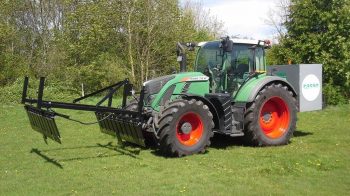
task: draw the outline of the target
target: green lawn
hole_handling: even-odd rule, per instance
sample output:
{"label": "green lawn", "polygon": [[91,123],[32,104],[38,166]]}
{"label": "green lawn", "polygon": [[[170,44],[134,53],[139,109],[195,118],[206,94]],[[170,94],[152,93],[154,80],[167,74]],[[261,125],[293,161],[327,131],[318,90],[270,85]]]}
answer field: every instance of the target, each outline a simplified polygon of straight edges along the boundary
{"label": "green lawn", "polygon": [[[300,113],[297,132],[289,145],[278,147],[254,148],[241,145],[239,139],[223,137],[215,137],[212,145],[205,154],[179,158],[164,158],[153,149],[140,149],[136,147],[128,147],[124,149],[116,146],[116,139],[100,133],[97,125],[85,126],[61,119],[56,120],[61,132],[63,144],[59,145],[50,140],[47,146],[39,134],[31,130],[26,115],[22,106],[0,105],[0,195],[44,195],[48,194],[68,195],[75,194],[82,195],[109,194],[124,195],[177,195],[181,194],[190,195],[282,195],[350,195],[350,105],[339,107],[331,107],[319,112]],[[85,121],[95,121],[93,114],[81,112],[68,112]]]}

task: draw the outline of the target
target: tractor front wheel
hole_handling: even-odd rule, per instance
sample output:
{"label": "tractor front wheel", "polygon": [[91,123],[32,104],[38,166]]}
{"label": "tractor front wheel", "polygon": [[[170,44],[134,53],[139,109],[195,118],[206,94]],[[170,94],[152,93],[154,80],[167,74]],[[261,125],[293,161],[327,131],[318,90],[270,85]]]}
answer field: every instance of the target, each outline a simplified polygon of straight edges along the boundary
{"label": "tractor front wheel", "polygon": [[160,149],[163,154],[174,156],[182,156],[205,152],[206,147],[210,145],[210,139],[213,135],[212,131],[214,124],[212,119],[213,117],[207,105],[200,101],[194,99],[190,100],[184,100],[180,99],[169,103],[166,103],[164,107],[160,112],[159,127],[160,138],[159,139]]}
{"label": "tractor front wheel", "polygon": [[249,143],[256,146],[270,146],[287,144],[292,136],[296,128],[296,100],[291,91],[289,91],[287,87],[280,84],[272,84],[264,87],[258,94],[254,101],[250,104],[246,111],[245,118],[245,140]]}

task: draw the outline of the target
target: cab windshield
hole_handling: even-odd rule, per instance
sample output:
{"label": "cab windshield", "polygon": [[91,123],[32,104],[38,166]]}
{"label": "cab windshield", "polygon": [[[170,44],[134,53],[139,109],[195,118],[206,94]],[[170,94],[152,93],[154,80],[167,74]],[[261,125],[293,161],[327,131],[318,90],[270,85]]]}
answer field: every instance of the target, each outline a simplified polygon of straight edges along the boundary
{"label": "cab windshield", "polygon": [[209,42],[199,49],[197,55],[195,67],[196,67],[196,71],[204,73],[207,70],[212,70],[213,68],[217,68],[226,71],[241,71],[245,72],[260,71],[265,71],[265,61],[263,49],[262,47],[258,47],[253,50],[253,44],[234,44],[233,51],[230,53],[225,53],[223,56],[223,51],[220,47],[220,42]]}
{"label": "cab windshield", "polygon": [[220,47],[220,42],[211,42],[204,45],[204,46],[200,48],[197,54],[196,65],[196,71],[201,72],[205,72],[206,68],[211,69],[221,66],[222,62],[223,64],[222,53],[223,52],[222,49]]}

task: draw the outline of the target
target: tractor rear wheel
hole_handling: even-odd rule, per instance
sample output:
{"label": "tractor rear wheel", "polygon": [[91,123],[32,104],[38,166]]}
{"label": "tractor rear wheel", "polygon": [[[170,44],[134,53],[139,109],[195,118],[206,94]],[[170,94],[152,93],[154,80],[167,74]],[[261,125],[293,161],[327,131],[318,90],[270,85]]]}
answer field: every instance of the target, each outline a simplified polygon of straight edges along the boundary
{"label": "tractor rear wheel", "polygon": [[206,147],[210,145],[210,138],[214,135],[212,130],[214,126],[213,117],[207,105],[200,101],[194,99],[186,100],[179,99],[165,104],[164,108],[161,108],[159,120],[159,146],[162,153],[171,156],[176,156],[180,157],[182,156],[205,152]]}
{"label": "tractor rear wheel", "polygon": [[289,91],[287,87],[280,84],[270,84],[272,85],[265,86],[257,95],[254,102],[251,103],[247,109],[245,115],[245,140],[251,144],[257,146],[265,146],[284,145],[288,143],[296,128],[296,100],[291,91]]}

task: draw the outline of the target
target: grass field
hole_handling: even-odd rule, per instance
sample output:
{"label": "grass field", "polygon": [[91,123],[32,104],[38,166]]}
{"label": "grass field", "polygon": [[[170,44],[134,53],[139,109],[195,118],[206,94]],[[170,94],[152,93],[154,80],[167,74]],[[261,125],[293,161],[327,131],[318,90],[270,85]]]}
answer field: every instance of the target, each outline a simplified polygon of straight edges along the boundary
{"label": "grass field", "polygon": [[[331,107],[319,112],[299,113],[298,130],[288,146],[256,148],[241,145],[239,139],[215,136],[212,145],[205,154],[179,158],[165,158],[161,156],[153,149],[141,149],[134,147],[121,148],[116,146],[116,139],[100,133],[97,125],[85,126],[60,119],[57,120],[63,139],[63,146],[50,141],[46,146],[39,134],[31,130],[26,116],[22,106],[0,105],[0,195],[94,195],[98,194],[107,195],[113,194],[120,195],[181,195],[307,195],[350,195],[350,105],[339,107]],[[77,112],[68,112],[86,121],[94,121],[94,117],[91,113]]]}

